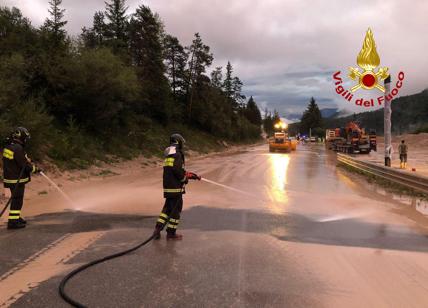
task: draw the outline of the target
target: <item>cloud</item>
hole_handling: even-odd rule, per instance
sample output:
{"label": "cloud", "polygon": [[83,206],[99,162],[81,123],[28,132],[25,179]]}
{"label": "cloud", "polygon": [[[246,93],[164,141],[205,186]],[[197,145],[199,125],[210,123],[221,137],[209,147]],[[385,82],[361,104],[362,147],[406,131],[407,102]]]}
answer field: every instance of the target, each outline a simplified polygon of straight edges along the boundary
{"label": "cloud", "polygon": [[[330,1],[316,0],[311,1],[291,0],[146,0],[145,3],[161,16],[167,31],[176,36],[185,44],[189,44],[195,32],[200,32],[203,39],[211,48],[216,58],[214,66],[224,66],[229,59],[234,66],[235,72],[245,83],[244,91],[247,96],[253,95],[260,105],[278,109],[285,113],[305,109],[309,98],[314,96],[322,107],[336,107],[363,111],[345,103],[335,94],[330,75],[340,69],[345,76],[348,66],[355,66],[356,57],[361,47],[367,27],[372,27],[381,59],[381,65],[391,67],[392,76],[396,76],[401,69],[406,73],[405,86],[400,94],[407,95],[420,91],[428,86],[428,81],[425,73],[428,69],[428,57],[424,56],[428,48],[428,40],[424,39],[428,22],[425,15],[428,10],[428,0],[415,0],[410,3],[398,0],[352,0],[348,1],[334,0]],[[95,11],[104,9],[104,0],[63,0],[63,6],[67,9],[66,16],[69,22],[66,27],[71,33],[78,34],[83,26],[90,26]],[[8,6],[15,5],[22,9],[25,15],[29,16],[37,26],[47,17],[47,0],[4,0]],[[130,14],[142,1],[128,0]]]}

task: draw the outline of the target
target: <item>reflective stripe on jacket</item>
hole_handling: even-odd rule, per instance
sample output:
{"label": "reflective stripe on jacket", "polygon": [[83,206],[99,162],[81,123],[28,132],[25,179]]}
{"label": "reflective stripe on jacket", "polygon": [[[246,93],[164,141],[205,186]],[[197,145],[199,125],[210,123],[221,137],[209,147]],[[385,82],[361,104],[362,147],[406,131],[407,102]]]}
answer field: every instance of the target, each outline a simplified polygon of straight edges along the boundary
{"label": "reflective stripe on jacket", "polygon": [[[21,176],[19,183],[27,183],[31,181],[31,173],[35,171],[35,166],[31,164],[25,151],[22,145],[18,143],[12,143],[3,148],[3,178],[4,186],[8,188],[13,186],[18,182],[18,178]],[[22,169],[23,171],[22,176],[21,173]]]}

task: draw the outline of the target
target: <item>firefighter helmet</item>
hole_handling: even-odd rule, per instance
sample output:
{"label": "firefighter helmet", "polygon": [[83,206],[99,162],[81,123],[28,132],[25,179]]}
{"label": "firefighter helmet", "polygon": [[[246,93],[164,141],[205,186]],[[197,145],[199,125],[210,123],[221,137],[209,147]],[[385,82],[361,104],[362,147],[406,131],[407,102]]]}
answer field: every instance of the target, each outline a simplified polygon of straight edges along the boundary
{"label": "firefighter helmet", "polygon": [[18,141],[24,145],[26,144],[26,143],[30,138],[30,134],[26,128],[22,127],[17,127],[12,134],[12,139]]}
{"label": "firefighter helmet", "polygon": [[170,136],[170,144],[178,144],[178,146],[181,150],[182,149],[185,142],[185,140],[182,135],[175,133]]}

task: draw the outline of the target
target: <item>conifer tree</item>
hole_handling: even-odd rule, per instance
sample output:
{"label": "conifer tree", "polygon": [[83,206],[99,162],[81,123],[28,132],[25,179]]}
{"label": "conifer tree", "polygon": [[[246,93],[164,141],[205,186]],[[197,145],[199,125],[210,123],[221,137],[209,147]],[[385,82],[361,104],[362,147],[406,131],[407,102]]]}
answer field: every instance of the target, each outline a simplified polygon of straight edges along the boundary
{"label": "conifer tree", "polygon": [[223,88],[222,87],[223,79],[222,67],[216,67],[211,73],[211,85],[216,88],[219,89]]}
{"label": "conifer tree", "polygon": [[177,38],[170,35],[166,35],[164,39],[164,56],[166,68],[167,75],[169,79],[174,98],[177,101],[185,95],[186,79],[186,67],[188,56],[183,46],[182,46]]}
{"label": "conifer tree", "polygon": [[304,133],[308,133],[310,129],[312,129],[322,127],[322,118],[321,113],[317,104],[316,103],[315,99],[312,97],[308,106],[306,110],[305,110],[301,119],[300,128]]}
{"label": "conifer tree", "polygon": [[126,0],[110,0],[110,2],[105,2],[106,10],[104,14],[107,20],[105,27],[105,36],[111,47],[112,47],[116,54],[124,55],[126,53],[128,37],[128,18],[126,14],[128,8],[126,5]]}
{"label": "conifer tree", "polygon": [[64,27],[67,23],[64,18],[65,9],[61,9],[62,0],[50,0],[49,5],[50,7],[48,11],[50,15],[50,17],[46,19],[42,27],[42,31],[48,34],[49,40],[53,43],[54,47],[58,47],[64,41],[66,37],[66,32]]}
{"label": "conifer tree", "polygon": [[167,121],[169,114],[168,104],[169,90],[168,81],[165,76],[165,67],[163,62],[164,56],[162,40],[163,30],[163,26],[158,16],[152,12],[148,6],[141,5],[132,16],[130,23],[130,50],[133,64],[137,67],[137,73],[139,77],[148,109],[152,116],[161,121]]}

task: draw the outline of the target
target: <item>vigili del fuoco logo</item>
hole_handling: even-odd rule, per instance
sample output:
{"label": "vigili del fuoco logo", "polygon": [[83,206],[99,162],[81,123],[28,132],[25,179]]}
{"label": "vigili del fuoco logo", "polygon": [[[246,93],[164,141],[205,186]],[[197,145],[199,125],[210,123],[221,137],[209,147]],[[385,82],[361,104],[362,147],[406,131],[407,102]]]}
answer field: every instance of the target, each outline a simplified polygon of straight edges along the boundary
{"label": "vigili del fuoco logo", "polygon": [[[369,27],[366,33],[362,48],[357,57],[357,64],[359,68],[350,67],[348,77],[357,83],[349,89],[345,89],[343,85],[343,81],[340,75],[342,71],[338,71],[333,74],[333,78],[336,87],[335,89],[337,94],[350,103],[354,102],[356,106],[369,107],[381,106],[385,99],[385,95],[378,96],[377,99],[367,99],[355,97],[358,90],[372,90],[384,93],[385,89],[381,84],[389,75],[389,67],[382,67],[378,68],[380,64],[380,57],[376,49],[376,45],[373,34],[373,33]],[[400,71],[395,86],[390,93],[387,93],[386,98],[389,102],[397,95],[402,87],[404,78],[404,72]]]}

